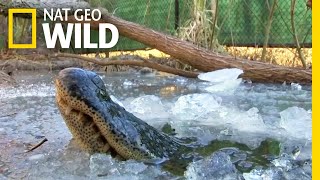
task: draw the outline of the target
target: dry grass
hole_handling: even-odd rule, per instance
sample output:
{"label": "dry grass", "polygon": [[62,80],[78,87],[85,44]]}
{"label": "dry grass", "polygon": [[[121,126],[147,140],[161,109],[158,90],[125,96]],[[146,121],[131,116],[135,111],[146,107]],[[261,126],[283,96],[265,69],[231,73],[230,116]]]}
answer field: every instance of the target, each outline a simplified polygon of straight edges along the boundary
{"label": "dry grass", "polygon": [[[302,64],[295,48],[267,48],[266,61],[265,59],[266,62],[285,66],[292,67],[302,67]],[[246,47],[225,47],[226,51],[231,55],[237,57],[239,57],[251,60],[261,60],[262,48]],[[308,66],[311,66],[312,62],[312,48],[303,48],[302,51],[305,57]]]}
{"label": "dry grass", "polygon": [[[267,48],[266,62],[285,66],[292,67],[302,67],[302,65],[295,48]],[[241,58],[252,60],[261,60],[262,48],[246,47],[224,47],[225,51],[227,51],[230,55]],[[166,59],[170,57],[170,56],[162,52],[155,49],[149,50],[125,51],[120,51],[110,52],[109,56],[111,58],[128,55],[134,56],[138,56],[146,59],[150,59],[150,58],[154,59],[154,57],[161,59]],[[302,51],[305,56],[308,66],[311,66],[312,62],[312,48],[303,48]],[[159,63],[164,64],[178,68],[182,68],[181,64],[174,63],[168,64],[168,62],[159,60]],[[99,54],[100,58],[105,58],[105,54]],[[96,55],[94,54],[90,54],[85,56],[93,57]]]}

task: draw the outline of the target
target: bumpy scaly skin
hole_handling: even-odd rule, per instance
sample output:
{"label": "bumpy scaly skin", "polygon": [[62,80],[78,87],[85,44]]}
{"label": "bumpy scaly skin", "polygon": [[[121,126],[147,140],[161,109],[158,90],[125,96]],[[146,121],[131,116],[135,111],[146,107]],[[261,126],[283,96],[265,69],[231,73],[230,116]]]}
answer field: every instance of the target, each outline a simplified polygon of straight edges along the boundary
{"label": "bumpy scaly skin", "polygon": [[125,110],[125,109],[112,101],[106,91],[105,85],[99,76],[93,72],[77,68],[68,68],[61,71],[55,81],[56,91],[56,101],[60,111],[69,129],[78,143],[85,149],[92,152],[106,152],[110,150],[114,151],[123,158],[127,159],[148,160],[148,159],[169,158],[182,149],[188,148],[175,138],[158,131],[154,128]]}

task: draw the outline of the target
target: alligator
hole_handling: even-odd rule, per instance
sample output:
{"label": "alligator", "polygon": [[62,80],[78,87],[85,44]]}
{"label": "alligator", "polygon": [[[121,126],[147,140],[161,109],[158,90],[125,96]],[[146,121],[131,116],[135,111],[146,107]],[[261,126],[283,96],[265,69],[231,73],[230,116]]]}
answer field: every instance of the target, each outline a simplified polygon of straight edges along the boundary
{"label": "alligator", "polygon": [[140,160],[145,162],[160,163],[172,157],[181,156],[181,152],[191,152],[193,148],[191,144],[186,143],[182,140],[164,133],[138,118],[113,101],[106,90],[103,80],[94,72],[77,68],[67,68],[59,72],[55,81],[56,95],[56,102],[65,122],[77,143],[84,149],[90,152],[110,152],[125,159],[131,159]]}
{"label": "alligator", "polygon": [[266,166],[269,162],[266,158],[265,154],[272,154],[278,157],[280,150],[280,145],[278,141],[274,140],[264,140],[259,147],[253,150],[244,144],[223,140],[214,140],[205,146],[199,144],[193,140],[187,139],[179,139],[163,132],[157,129],[138,118],[113,101],[106,90],[103,80],[94,72],[77,68],[67,68],[59,72],[55,81],[56,93],[56,102],[63,118],[77,143],[84,149],[90,152],[110,153],[114,157],[125,160],[129,158],[156,165],[161,164],[167,170],[177,175],[182,175],[189,163],[207,156],[220,149],[230,147],[235,147],[244,152],[252,152],[248,155],[248,159],[258,165]]}

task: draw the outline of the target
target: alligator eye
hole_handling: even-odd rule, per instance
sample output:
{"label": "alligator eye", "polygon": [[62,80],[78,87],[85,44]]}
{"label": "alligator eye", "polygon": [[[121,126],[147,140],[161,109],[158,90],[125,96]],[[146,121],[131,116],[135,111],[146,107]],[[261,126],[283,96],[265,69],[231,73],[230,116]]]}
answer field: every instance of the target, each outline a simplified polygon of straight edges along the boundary
{"label": "alligator eye", "polygon": [[100,94],[103,98],[107,98],[107,96],[108,96],[106,92],[102,90],[100,90],[99,94],[100,92]]}
{"label": "alligator eye", "polygon": [[100,94],[104,97],[106,96],[106,93],[102,90],[100,90]]}
{"label": "alligator eye", "polygon": [[105,100],[109,100],[110,98],[106,91],[104,90],[99,90],[98,95],[99,97]]}

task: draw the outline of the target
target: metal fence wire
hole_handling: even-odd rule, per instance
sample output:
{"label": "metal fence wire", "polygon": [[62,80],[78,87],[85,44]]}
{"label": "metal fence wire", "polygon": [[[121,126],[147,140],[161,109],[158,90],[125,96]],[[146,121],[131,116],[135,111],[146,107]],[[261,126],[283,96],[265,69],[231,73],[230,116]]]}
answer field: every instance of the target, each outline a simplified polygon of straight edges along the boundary
{"label": "metal fence wire", "polygon": [[[293,16],[291,16],[291,4],[293,0],[206,0],[206,12],[212,13],[211,3],[217,3],[216,14],[217,12],[215,30],[217,39],[221,45],[234,46],[239,46],[258,47],[263,46],[266,37],[269,36],[268,47],[296,47],[292,27],[292,18],[295,25],[296,33],[301,47],[311,47],[312,36],[311,26],[312,28],[311,16],[311,12],[306,5],[306,0],[297,0],[294,7]],[[130,21],[140,24],[152,29],[174,35],[178,35],[177,31],[188,23],[192,17],[194,6],[194,2],[202,0],[143,0],[102,0],[101,6],[103,6],[115,15],[124,19]],[[118,50],[129,50],[146,48],[144,45],[122,37],[115,49]],[[272,16],[269,33],[265,33],[270,19]],[[276,3],[273,12],[272,9],[273,3]],[[213,19],[209,22],[213,23]]]}

